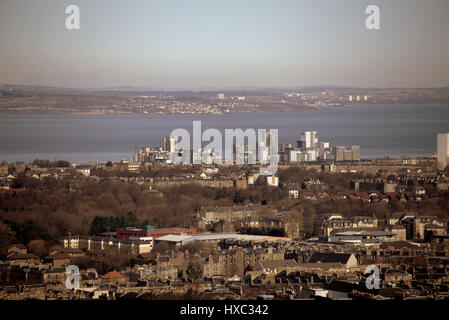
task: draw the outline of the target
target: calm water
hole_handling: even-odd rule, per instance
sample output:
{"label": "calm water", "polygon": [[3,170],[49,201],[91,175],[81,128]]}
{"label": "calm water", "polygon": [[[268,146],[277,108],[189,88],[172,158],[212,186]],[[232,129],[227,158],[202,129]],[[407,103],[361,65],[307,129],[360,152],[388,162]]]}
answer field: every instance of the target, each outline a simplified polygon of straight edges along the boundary
{"label": "calm water", "polygon": [[436,152],[436,132],[449,132],[449,106],[381,106],[377,107],[336,107],[324,110],[288,113],[245,113],[225,115],[0,115],[0,161],[31,161],[37,158],[54,160],[55,158],[73,161],[100,161],[130,159],[135,146],[159,146],[160,137],[168,135],[174,128],[184,128],[192,131],[192,120],[201,120],[203,128],[216,128],[222,130],[226,128],[279,128],[279,143],[289,143],[294,144],[302,130],[317,130],[319,140],[329,141],[333,145],[361,145],[361,157],[388,156],[394,157],[405,156],[424,156]]}

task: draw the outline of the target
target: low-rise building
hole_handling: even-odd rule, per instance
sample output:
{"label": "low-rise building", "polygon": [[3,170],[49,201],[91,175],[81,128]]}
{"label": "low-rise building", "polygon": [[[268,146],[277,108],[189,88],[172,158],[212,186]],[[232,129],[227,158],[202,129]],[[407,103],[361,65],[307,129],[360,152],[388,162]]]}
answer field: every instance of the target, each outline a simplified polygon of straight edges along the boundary
{"label": "low-rise building", "polygon": [[387,226],[385,230],[395,234],[394,239],[396,241],[405,241],[406,239],[406,229],[404,225],[400,224],[393,224],[395,225],[391,225]]}
{"label": "low-rise building", "polygon": [[116,239],[128,239],[131,237],[148,237],[157,238],[162,236],[171,234],[175,233],[192,234],[196,234],[196,228],[190,227],[168,228],[164,228],[158,229],[152,226],[145,226],[140,229],[132,227],[123,228],[116,231]]}
{"label": "low-rise building", "polygon": [[88,251],[93,251],[109,249],[115,249],[119,251],[132,253],[137,254],[150,252],[153,247],[153,237],[148,237],[125,239],[116,239],[108,237],[92,236],[68,236],[63,239],[63,243],[65,248],[71,248],[82,249]]}

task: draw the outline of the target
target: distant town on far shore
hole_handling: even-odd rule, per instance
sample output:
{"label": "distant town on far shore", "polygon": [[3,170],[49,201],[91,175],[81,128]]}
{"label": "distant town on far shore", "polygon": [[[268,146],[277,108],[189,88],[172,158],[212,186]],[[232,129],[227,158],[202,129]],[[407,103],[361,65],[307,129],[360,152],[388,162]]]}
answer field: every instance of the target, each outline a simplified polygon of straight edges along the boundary
{"label": "distant town on far shore", "polygon": [[435,88],[383,88],[319,87],[264,88],[250,87],[234,88],[219,90],[215,89],[193,90],[154,90],[137,87],[120,87],[95,89],[83,88],[64,88],[40,86],[4,84],[0,89],[0,113],[23,114],[220,114],[244,112],[283,112],[309,110],[339,106],[394,105],[442,105],[449,104],[449,87]]}

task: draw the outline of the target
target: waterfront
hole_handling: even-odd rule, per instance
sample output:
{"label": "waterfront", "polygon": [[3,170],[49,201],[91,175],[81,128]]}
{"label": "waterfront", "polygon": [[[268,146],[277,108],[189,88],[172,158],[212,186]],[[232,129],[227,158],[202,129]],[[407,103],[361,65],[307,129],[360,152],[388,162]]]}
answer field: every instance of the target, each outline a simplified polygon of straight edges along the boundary
{"label": "waterfront", "polygon": [[169,135],[173,129],[183,128],[192,131],[192,120],[202,120],[203,129],[216,128],[222,130],[226,128],[252,128],[279,129],[279,143],[295,143],[300,132],[304,130],[317,130],[320,140],[330,142],[332,146],[341,145],[361,145],[361,157],[375,157],[426,156],[436,151],[436,132],[449,132],[449,106],[371,106],[367,107],[335,107],[328,109],[300,112],[237,113],[222,115],[40,115],[0,115],[0,161],[31,161],[37,158],[54,160],[54,158],[72,161],[100,161],[130,159],[135,146],[159,146],[161,136]]}

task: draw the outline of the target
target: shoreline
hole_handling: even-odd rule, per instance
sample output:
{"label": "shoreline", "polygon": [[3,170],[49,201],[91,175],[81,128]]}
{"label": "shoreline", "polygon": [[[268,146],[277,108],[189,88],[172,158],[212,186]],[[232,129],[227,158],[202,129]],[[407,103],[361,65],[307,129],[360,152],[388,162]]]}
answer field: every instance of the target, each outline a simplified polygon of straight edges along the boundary
{"label": "shoreline", "polygon": [[[349,165],[353,165],[357,164],[362,165],[366,165],[370,162],[374,162],[385,161],[390,162],[406,160],[406,161],[421,160],[429,161],[436,160],[436,155],[428,155],[426,156],[412,156],[392,157],[388,156],[382,157],[361,158],[360,161],[344,161],[334,162],[330,161],[316,162],[309,162],[287,163],[279,163],[279,166],[289,166],[293,167],[298,166],[314,166],[324,164]],[[131,159],[113,160],[103,160],[81,161],[71,161],[64,159],[59,159],[56,161],[65,161],[70,162],[71,165],[103,164],[110,162],[115,163],[119,163],[123,161],[131,161]],[[32,161],[22,161],[18,160],[14,161],[8,161],[0,159],[0,163],[5,162],[9,164],[16,164],[33,165],[33,161],[37,160],[50,161],[50,159],[35,159]],[[181,165],[164,165],[169,167],[202,166],[208,167],[213,166],[230,166],[224,163],[220,164],[202,164],[192,165],[185,164]],[[248,164],[241,165],[239,164],[233,164],[233,166],[248,166]],[[256,167],[261,164],[255,164]]]}
{"label": "shoreline", "polygon": [[319,106],[304,106],[304,109],[285,111],[273,110],[259,111],[261,110],[249,111],[215,113],[161,113],[127,112],[99,112],[95,111],[79,112],[0,112],[0,116],[3,115],[119,115],[144,115],[148,116],[173,115],[184,115],[188,116],[197,115],[221,115],[257,113],[285,113],[304,112],[311,111],[328,110],[336,108],[359,108],[370,107],[374,108],[379,107],[424,107],[445,106],[449,107],[449,102],[445,104],[369,104],[345,105]]}

